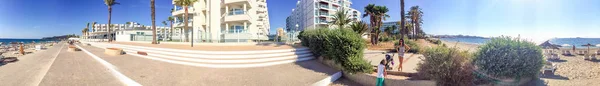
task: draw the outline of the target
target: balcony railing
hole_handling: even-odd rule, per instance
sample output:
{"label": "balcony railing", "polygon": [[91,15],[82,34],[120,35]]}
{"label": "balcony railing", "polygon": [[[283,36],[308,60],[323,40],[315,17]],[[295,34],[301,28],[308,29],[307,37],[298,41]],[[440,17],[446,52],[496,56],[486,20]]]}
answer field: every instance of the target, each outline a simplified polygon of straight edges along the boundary
{"label": "balcony railing", "polygon": [[321,4],[320,7],[321,8],[326,9],[330,8],[328,7],[330,6]]}

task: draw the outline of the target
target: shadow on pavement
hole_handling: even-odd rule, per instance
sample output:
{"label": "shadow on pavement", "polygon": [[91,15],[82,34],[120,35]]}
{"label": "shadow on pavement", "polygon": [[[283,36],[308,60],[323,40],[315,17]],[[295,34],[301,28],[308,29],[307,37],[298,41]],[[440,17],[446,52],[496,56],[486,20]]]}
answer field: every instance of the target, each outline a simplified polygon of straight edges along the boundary
{"label": "shadow on pavement", "polygon": [[549,86],[547,85],[548,83],[547,82],[539,78],[532,80],[524,85],[522,86]]}
{"label": "shadow on pavement", "polygon": [[551,79],[565,80],[569,80],[569,78],[564,76],[556,75],[543,75],[541,76],[540,77],[540,78]]}
{"label": "shadow on pavement", "polygon": [[19,61],[18,58],[14,57],[5,57],[7,58],[0,59],[0,66],[6,65],[6,64],[15,62]]}
{"label": "shadow on pavement", "polygon": [[567,60],[561,59],[557,60],[549,60],[547,61],[554,62],[567,62]]}

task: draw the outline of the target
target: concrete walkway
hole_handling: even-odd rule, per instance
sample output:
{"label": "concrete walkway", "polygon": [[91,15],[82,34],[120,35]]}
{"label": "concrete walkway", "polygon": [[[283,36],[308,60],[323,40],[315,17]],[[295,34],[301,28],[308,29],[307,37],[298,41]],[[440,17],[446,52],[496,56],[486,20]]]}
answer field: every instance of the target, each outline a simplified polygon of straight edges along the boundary
{"label": "concrete walkway", "polygon": [[[376,66],[378,65],[381,60],[385,59],[385,55],[386,53],[392,55],[394,58],[394,63],[395,63],[392,70],[396,71],[399,65],[399,62],[397,53],[389,53],[382,51],[371,51],[367,50],[366,52],[365,50],[364,58],[368,61],[370,61],[371,65]],[[418,72],[416,70],[417,66],[418,68],[417,64],[422,60],[418,57],[420,57],[424,56],[420,54],[406,53],[404,56],[403,70],[402,72],[414,73]]]}
{"label": "concrete walkway", "polygon": [[[135,83],[148,86],[183,85],[210,86],[216,85],[227,86],[262,86],[266,85],[285,86],[307,86],[319,81],[339,71],[328,67],[315,60],[291,63],[271,66],[251,68],[236,68],[230,69],[210,68],[190,66],[175,64],[148,59],[130,55],[110,56],[103,54],[104,50],[97,47],[78,45],[93,55],[88,55],[85,51],[67,52],[67,44],[60,43],[55,46],[46,50],[20,57],[18,62],[10,63],[0,66],[0,82],[2,86],[81,86],[85,85],[118,86],[126,85],[122,78],[131,79]],[[95,60],[94,55],[100,58]],[[108,63],[104,63],[98,60],[106,61]],[[124,75],[121,77],[117,74]]]}
{"label": "concrete walkway", "polygon": [[17,57],[19,61],[11,63],[0,65],[0,81],[1,85],[6,86],[38,86],[39,84],[50,67],[60,51],[58,51],[64,47],[64,43],[59,43],[54,46],[45,50],[40,51],[32,54],[24,55],[26,56]]}
{"label": "concrete walkway", "polygon": [[51,68],[48,71],[46,75],[40,84],[42,86],[60,86],[62,85],[81,86],[97,85],[102,86],[118,86],[123,84],[113,75],[109,72],[107,68],[91,57],[83,52],[82,51],[70,52],[67,51],[67,47],[63,47]]}
{"label": "concrete walkway", "polygon": [[104,50],[96,47],[88,46],[81,46],[81,47],[114,65],[118,68],[120,72],[137,82],[143,85],[157,85],[161,86],[166,85],[201,85],[199,86],[211,85],[240,86],[238,85],[253,86],[275,85],[278,86],[303,86],[310,85],[331,75],[339,71],[328,67],[320,63],[315,60],[299,62],[294,63],[263,67],[251,68],[240,68],[230,69],[210,68],[189,66],[169,63],[128,55],[114,56],[110,56],[103,54]]}

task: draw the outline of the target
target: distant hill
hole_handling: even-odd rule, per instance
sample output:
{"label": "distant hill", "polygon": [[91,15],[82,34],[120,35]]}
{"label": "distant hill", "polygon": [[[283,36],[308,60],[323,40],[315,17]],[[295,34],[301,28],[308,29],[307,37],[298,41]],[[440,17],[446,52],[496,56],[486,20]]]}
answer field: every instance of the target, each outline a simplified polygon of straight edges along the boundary
{"label": "distant hill", "polygon": [[44,37],[41,39],[46,40],[62,40],[67,39],[73,37],[80,37],[74,34],[71,34],[69,35],[56,36],[50,37]]}

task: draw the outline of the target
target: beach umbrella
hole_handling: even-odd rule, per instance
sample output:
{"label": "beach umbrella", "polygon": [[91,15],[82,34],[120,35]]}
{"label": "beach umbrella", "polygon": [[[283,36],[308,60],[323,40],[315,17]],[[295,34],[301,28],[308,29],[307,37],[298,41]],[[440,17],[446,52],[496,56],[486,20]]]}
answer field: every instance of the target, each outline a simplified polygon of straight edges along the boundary
{"label": "beach umbrella", "polygon": [[568,44],[562,44],[564,45],[560,45],[563,46],[572,46]]}
{"label": "beach umbrella", "polygon": [[543,43],[538,46],[540,46],[545,49],[559,49],[560,46],[559,45],[555,45],[548,42],[550,41],[547,41],[543,42]]}
{"label": "beach umbrella", "polygon": [[588,44],[582,45],[580,46],[587,46],[587,51],[589,54],[590,48],[590,46],[594,46],[595,45],[591,45],[589,42]]}

